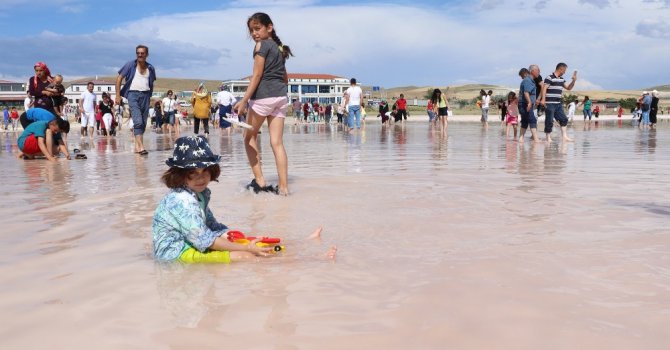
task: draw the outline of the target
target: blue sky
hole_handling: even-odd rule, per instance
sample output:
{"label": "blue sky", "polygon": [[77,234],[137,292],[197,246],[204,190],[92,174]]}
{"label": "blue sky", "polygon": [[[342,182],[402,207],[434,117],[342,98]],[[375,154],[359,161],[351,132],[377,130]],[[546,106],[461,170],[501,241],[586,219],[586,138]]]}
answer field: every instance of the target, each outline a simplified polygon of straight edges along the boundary
{"label": "blue sky", "polygon": [[638,89],[661,84],[670,84],[670,70],[666,69],[670,51],[670,0],[581,0],[365,1],[321,1],[313,0],[159,1],[25,0],[2,0],[3,11],[0,15],[1,46],[0,79],[22,80],[31,75],[34,62],[45,61],[54,73],[61,73],[68,80],[86,76],[113,75],[124,62],[132,58],[135,46],[142,42],[150,47],[149,61],[156,66],[158,76],[221,80],[250,74],[252,45],[245,28],[246,17],[257,10],[270,14],[283,41],[291,46],[296,55],[287,62],[289,72],[326,73],[357,78],[365,84],[389,87],[412,85],[450,85],[477,82],[515,87],[519,83],[516,73],[520,67],[536,62],[548,74],[560,60],[579,71],[578,89]]}

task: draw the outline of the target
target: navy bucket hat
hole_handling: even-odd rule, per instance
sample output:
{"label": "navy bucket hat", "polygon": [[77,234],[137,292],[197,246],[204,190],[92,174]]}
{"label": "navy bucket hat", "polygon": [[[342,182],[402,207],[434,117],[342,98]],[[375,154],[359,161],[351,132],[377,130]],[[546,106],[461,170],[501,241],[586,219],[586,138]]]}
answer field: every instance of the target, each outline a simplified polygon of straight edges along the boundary
{"label": "navy bucket hat", "polygon": [[169,166],[185,169],[205,168],[219,163],[222,156],[213,154],[206,139],[201,136],[185,136],[177,139],[174,146],[173,157],[167,159],[165,163]]}

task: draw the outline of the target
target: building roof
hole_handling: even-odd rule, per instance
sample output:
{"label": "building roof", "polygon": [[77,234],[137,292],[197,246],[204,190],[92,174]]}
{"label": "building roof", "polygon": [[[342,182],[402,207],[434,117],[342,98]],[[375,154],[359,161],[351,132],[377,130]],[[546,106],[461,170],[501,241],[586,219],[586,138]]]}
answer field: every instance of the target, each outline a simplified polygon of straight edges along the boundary
{"label": "building roof", "polygon": [[289,79],[347,79],[345,78],[329,74],[319,74],[299,73],[289,73],[288,76]]}
{"label": "building roof", "polygon": [[0,83],[13,83],[11,84],[21,83],[19,82],[5,80],[1,80],[0,78]]}
{"label": "building roof", "polygon": [[93,82],[96,85],[115,85],[116,81],[111,81],[95,79],[91,79],[83,78],[85,79],[74,80],[68,83],[71,85],[85,85],[89,82]]}
{"label": "building roof", "polygon": [[[329,74],[320,74],[300,73],[288,73],[288,79],[319,79],[323,80],[342,79],[349,79],[342,77]],[[243,80],[250,80],[251,76],[247,76],[243,78],[240,79]]]}

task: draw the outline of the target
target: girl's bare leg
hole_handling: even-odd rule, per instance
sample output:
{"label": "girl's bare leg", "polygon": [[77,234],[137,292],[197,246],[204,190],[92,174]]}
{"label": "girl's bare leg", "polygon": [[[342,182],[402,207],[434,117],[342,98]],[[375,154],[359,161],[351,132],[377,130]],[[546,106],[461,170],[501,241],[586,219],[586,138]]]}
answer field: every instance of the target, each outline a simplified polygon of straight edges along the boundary
{"label": "girl's bare leg", "polygon": [[[256,114],[252,109],[249,109],[248,116],[248,120],[254,129],[245,131],[244,140],[245,148],[249,164],[257,184],[262,187],[267,186],[262,172],[260,150],[257,140],[258,131],[259,131],[265,118]],[[272,138],[272,131],[271,133],[271,140]]]}
{"label": "girl's bare leg", "polygon": [[279,180],[278,187],[280,195],[288,195],[288,164],[287,155],[283,143],[284,118],[269,116],[268,118],[267,116],[270,135],[270,142],[275,158]]}

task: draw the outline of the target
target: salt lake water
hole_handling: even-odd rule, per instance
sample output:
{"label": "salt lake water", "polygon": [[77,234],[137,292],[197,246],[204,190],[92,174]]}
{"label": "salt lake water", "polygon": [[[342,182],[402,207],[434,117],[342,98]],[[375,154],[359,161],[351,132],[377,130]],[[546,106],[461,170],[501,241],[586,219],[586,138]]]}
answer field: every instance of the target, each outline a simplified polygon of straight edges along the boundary
{"label": "salt lake water", "polygon": [[[496,123],[484,130],[479,123],[451,122],[445,134],[420,121],[386,127],[369,123],[365,130],[348,135],[336,126],[287,124],[284,139],[289,159],[289,197],[250,193],[243,188],[251,179],[240,131],[229,136],[213,130],[210,140],[213,150],[223,156],[221,181],[211,183],[213,212],[222,223],[245,232],[282,237],[286,250],[284,257],[229,265],[158,265],[151,255],[151,222],[154,209],[167,190],[159,181],[175,139],[148,131],[145,142],[150,153],[146,158],[133,154],[132,139],[126,129],[116,138],[97,137],[82,143],[76,131],[70,134],[69,147],[81,148],[89,159],[56,162],[16,160],[16,133],[0,133],[0,153],[2,209],[0,271],[0,337],[4,348],[180,349],[185,347],[259,349],[666,349],[670,341],[670,158],[670,125],[661,122],[657,130],[640,130],[627,123],[603,122],[586,127],[579,122],[568,130],[575,143],[532,144],[507,141]],[[267,132],[261,135],[265,177],[274,184],[277,178]],[[324,230],[320,243],[302,239],[320,225]],[[340,248],[336,261],[321,256],[333,244]]]}

